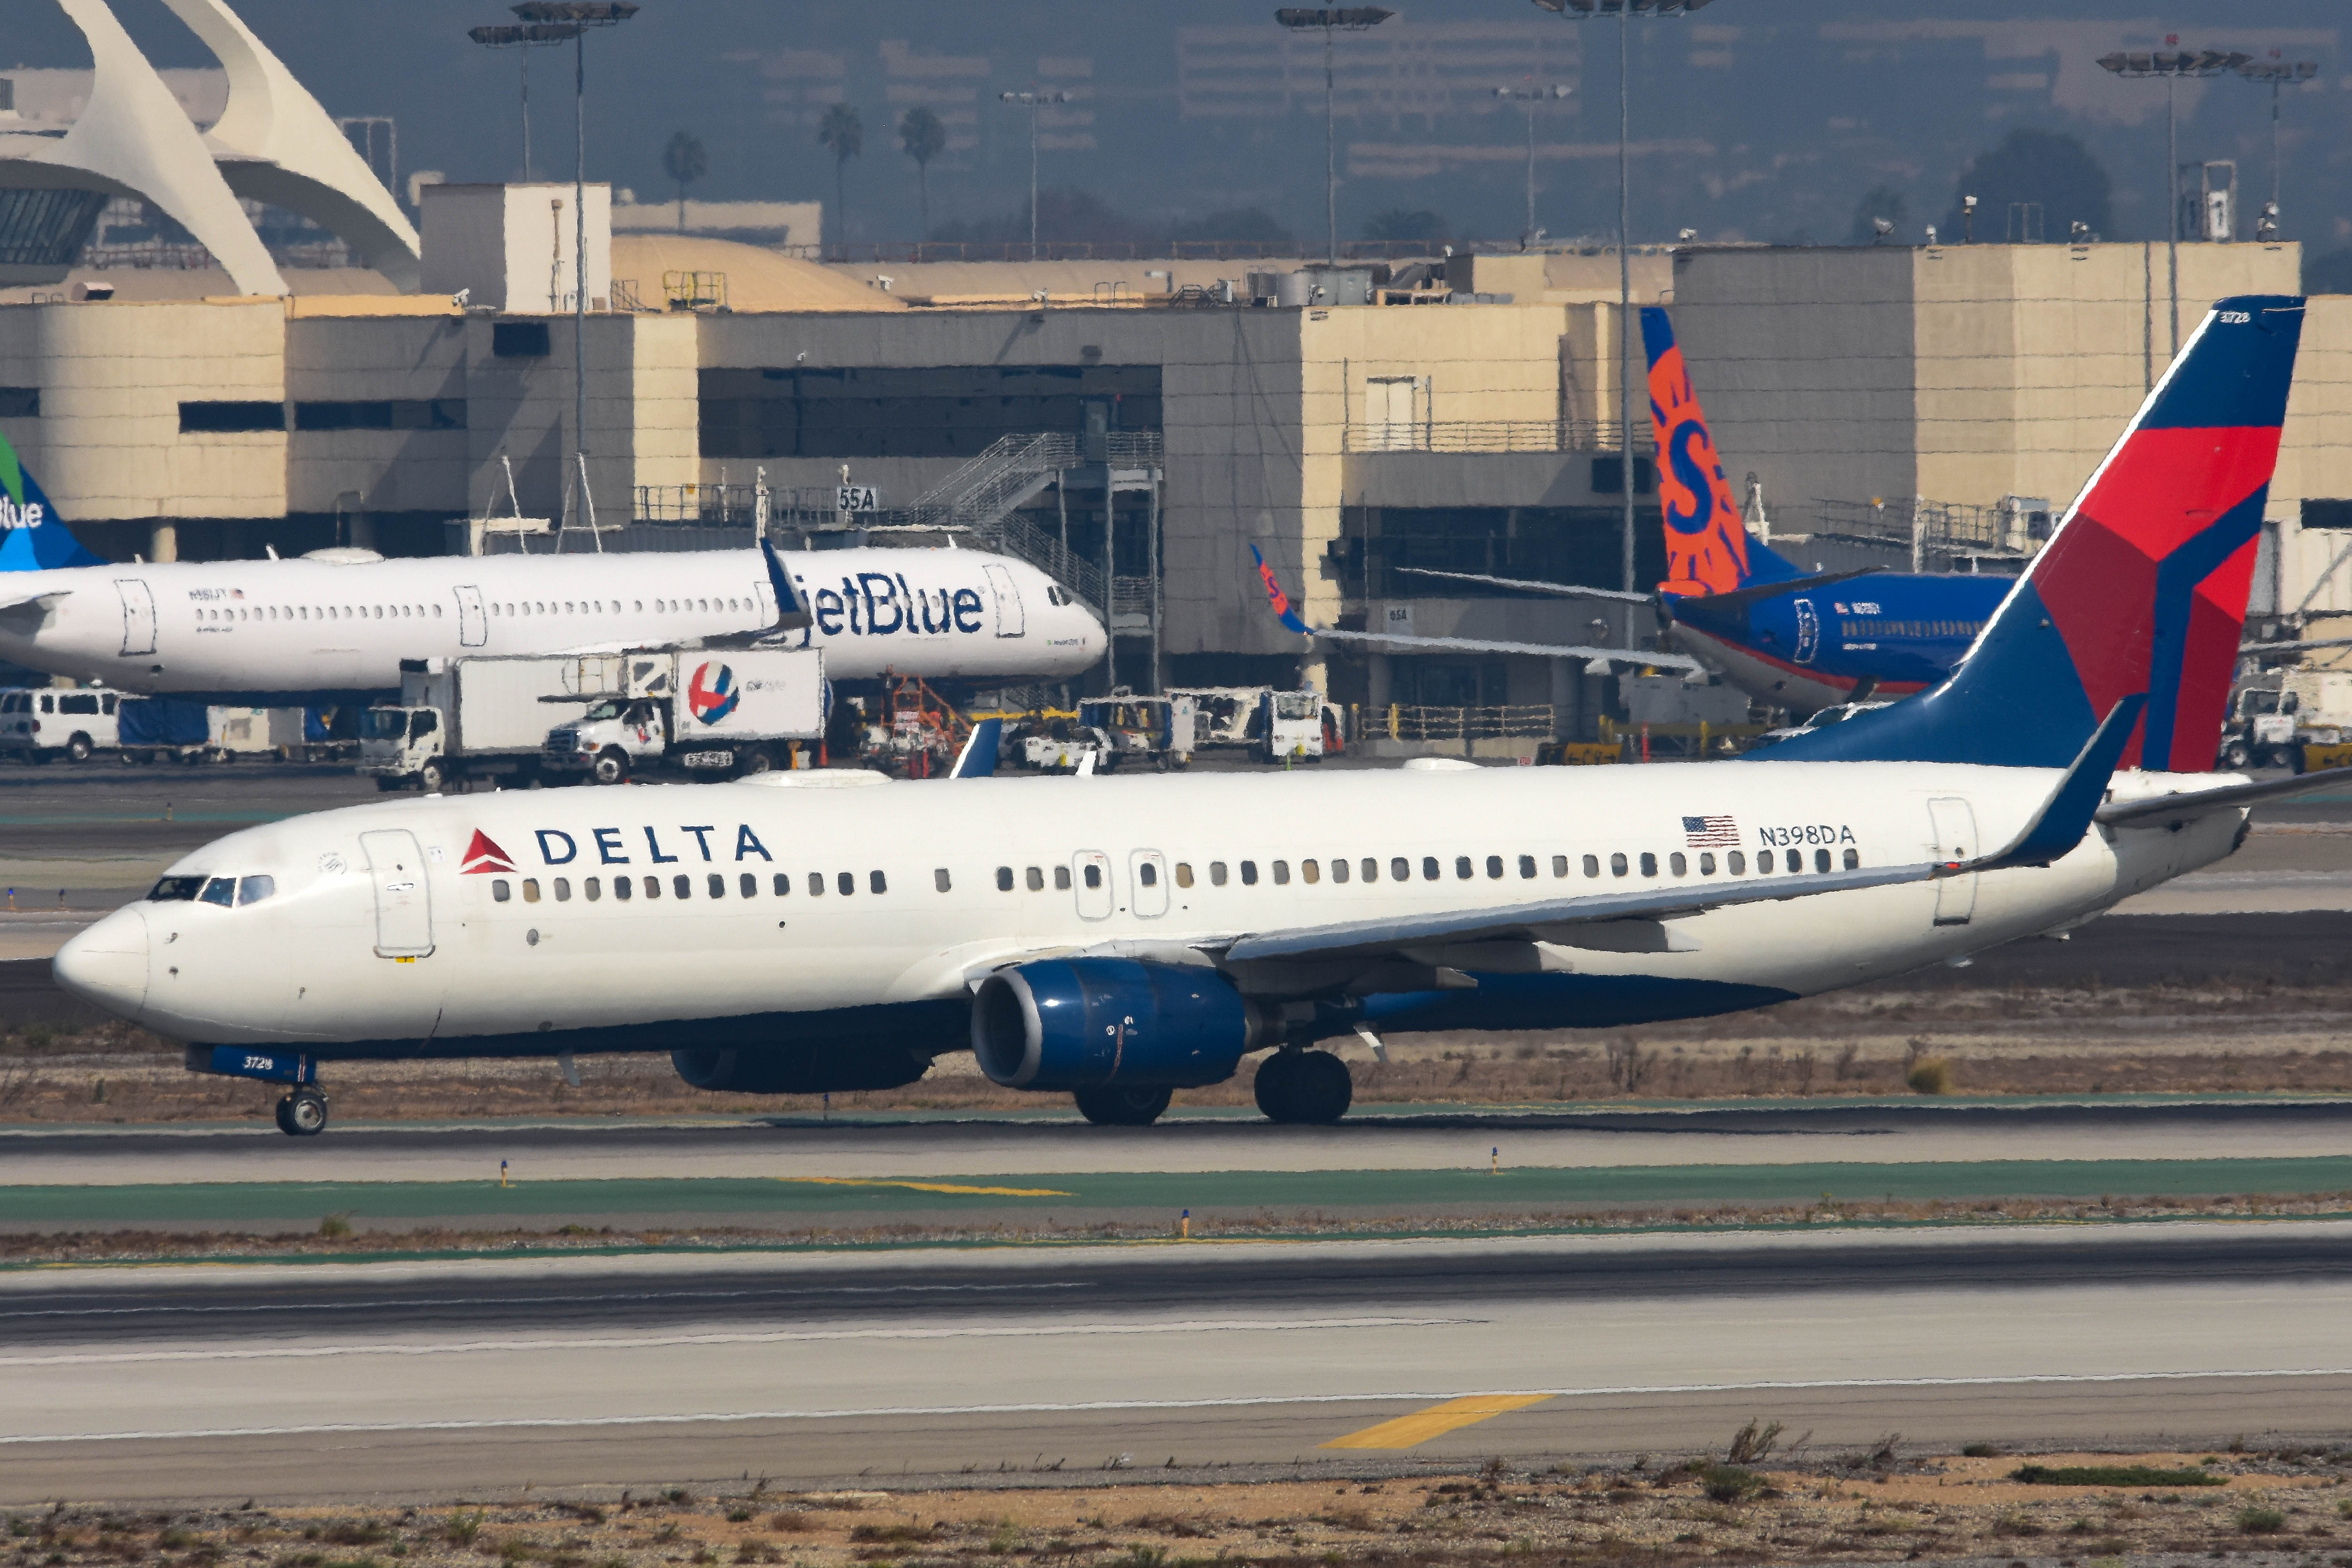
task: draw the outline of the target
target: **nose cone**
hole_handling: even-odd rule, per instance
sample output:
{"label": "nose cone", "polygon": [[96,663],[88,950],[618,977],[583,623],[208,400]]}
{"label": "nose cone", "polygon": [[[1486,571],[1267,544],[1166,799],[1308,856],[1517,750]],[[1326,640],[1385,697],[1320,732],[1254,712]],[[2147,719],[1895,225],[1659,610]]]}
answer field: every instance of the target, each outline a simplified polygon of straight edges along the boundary
{"label": "nose cone", "polygon": [[144,913],[135,904],[115,911],[68,941],[53,959],[53,976],[60,986],[74,996],[126,1019],[135,1019],[144,1005],[149,973],[149,931]]}

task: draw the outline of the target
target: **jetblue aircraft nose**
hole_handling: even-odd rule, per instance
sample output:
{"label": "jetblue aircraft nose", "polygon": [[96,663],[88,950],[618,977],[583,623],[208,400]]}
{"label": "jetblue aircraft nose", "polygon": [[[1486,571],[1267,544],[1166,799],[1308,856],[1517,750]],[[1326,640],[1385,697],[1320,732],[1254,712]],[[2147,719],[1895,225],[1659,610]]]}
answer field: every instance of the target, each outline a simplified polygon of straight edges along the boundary
{"label": "jetblue aircraft nose", "polygon": [[125,1019],[135,1019],[142,1008],[148,983],[149,933],[144,913],[135,905],[115,911],[66,942],[53,960],[53,978],[69,994]]}

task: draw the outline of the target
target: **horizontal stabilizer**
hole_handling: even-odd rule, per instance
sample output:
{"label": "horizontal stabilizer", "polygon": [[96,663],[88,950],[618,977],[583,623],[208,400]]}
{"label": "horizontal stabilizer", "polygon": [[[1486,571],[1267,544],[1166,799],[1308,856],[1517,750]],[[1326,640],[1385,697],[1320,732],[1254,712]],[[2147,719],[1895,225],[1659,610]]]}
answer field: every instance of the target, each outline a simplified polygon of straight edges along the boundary
{"label": "horizontal stabilizer", "polygon": [[1676,615],[1693,618],[1743,609],[1758,601],[1806,592],[1884,571],[1876,566],[1807,576],[1784,581],[1759,583],[1728,592],[1706,595],[1670,595],[1668,604]]}
{"label": "horizontal stabilizer", "polygon": [[51,588],[12,593],[5,589],[0,589],[0,611],[57,600],[70,595],[72,589]]}
{"label": "horizontal stabilizer", "polygon": [[2095,814],[2096,822],[2106,825],[2168,826],[2221,809],[2237,809],[2268,800],[2288,797],[2312,790],[2352,783],[2352,767],[2337,767],[2283,779],[2220,786],[2212,789],[2183,791],[2147,799],[2116,803],[2101,806]]}

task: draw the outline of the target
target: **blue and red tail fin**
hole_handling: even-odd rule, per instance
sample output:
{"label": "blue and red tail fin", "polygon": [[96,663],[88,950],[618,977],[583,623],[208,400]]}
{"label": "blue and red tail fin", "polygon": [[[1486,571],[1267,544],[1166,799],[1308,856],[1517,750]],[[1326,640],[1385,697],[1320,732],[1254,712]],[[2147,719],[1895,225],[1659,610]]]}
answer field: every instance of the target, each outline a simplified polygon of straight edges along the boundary
{"label": "blue and red tail fin", "polygon": [[2303,323],[2304,300],[2278,295],[2221,300],[2192,335],[1954,674],[1923,696],[1796,739],[1771,753],[1793,759],[1940,761],[2064,767],[2119,700],[2144,691],[2148,699],[2139,732],[2124,752],[2123,765],[2187,773],[2211,768],[2242,633],[2255,554]]}
{"label": "blue and red tail fin", "polygon": [[23,466],[4,434],[0,434],[0,572],[18,572],[105,564],[74,538],[32,476]]}
{"label": "blue and red tail fin", "polygon": [[1684,597],[1726,593],[1754,584],[1797,578],[1801,571],[1748,534],[1664,309],[1653,305],[1640,310],[1652,423],[1659,465],[1658,484],[1667,561],[1667,580],[1659,584],[1661,592]]}
{"label": "blue and red tail fin", "polygon": [[1257,572],[1277,617],[1287,629],[1304,635],[1312,630],[1298,614],[1288,595],[1281,586],[1274,571],[1255,544],[1251,544],[1251,550]]}

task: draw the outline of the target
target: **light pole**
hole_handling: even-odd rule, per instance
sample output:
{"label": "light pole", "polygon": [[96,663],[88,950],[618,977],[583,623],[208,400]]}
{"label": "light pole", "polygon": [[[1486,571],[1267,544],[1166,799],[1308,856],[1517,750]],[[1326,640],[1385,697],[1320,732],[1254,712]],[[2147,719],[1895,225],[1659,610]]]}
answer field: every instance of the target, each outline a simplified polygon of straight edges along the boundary
{"label": "light pole", "polygon": [[[1623,591],[1635,592],[1636,564],[1635,473],[1632,423],[1631,348],[1635,319],[1631,300],[1629,237],[1630,221],[1630,179],[1628,144],[1630,134],[1629,65],[1631,17],[1637,13],[1652,16],[1685,15],[1706,5],[1710,0],[1532,0],[1538,7],[1578,21],[1612,14],[1619,19],[1618,68],[1620,109],[1618,248],[1620,259],[1619,388],[1621,475],[1622,485],[1622,578]],[[1633,624],[1630,614],[1626,623],[1627,646],[1634,646]]]}
{"label": "light pole", "polygon": [[1030,260],[1035,261],[1038,252],[1038,188],[1039,113],[1044,106],[1066,103],[1071,100],[1067,91],[1058,89],[1051,92],[1029,91],[1006,91],[1000,94],[1001,102],[1024,110],[1029,113],[1031,163],[1029,225],[1030,230]]}
{"label": "light pole", "polygon": [[486,26],[470,28],[468,35],[476,43],[492,47],[514,47],[520,52],[520,123],[524,183],[530,183],[533,174],[528,86],[528,59],[531,47],[549,46],[578,37],[577,25],[540,23]]}
{"label": "light pole", "polygon": [[585,461],[587,448],[584,325],[587,293],[587,259],[585,252],[584,154],[584,36],[589,29],[614,26],[632,17],[640,7],[632,0],[526,0],[510,7],[527,24],[566,30],[575,47],[575,246],[573,263],[575,390],[574,449],[583,489],[583,510],[587,505]]}
{"label": "light pole", "polygon": [[[2179,347],[2179,205],[2178,181],[2176,82],[2182,79],[2212,78],[2239,68],[2252,61],[2247,54],[2216,50],[2181,50],[2172,48],[2151,52],[2116,52],[2100,58],[2095,63],[2123,79],[2162,79],[2167,84],[2167,146],[2168,267],[2171,353],[2177,357]],[[2178,35],[2169,35],[2166,44],[2178,45]]]}
{"label": "light pole", "polygon": [[1532,247],[1537,230],[1535,219],[1535,113],[1539,103],[1567,99],[1574,89],[1563,84],[1545,88],[1528,89],[1496,88],[1496,99],[1518,103],[1524,110],[1527,121],[1526,216],[1522,237],[1523,249]]}
{"label": "light pole", "polygon": [[1337,265],[1334,35],[1339,31],[1366,31],[1389,19],[1394,13],[1380,6],[1353,6],[1346,7],[1286,7],[1276,11],[1276,23],[1295,33],[1316,29],[1323,32],[1325,47],[1327,158],[1327,258],[1330,265]]}
{"label": "light pole", "polygon": [[2282,90],[2286,84],[2315,79],[2319,66],[2309,60],[2286,61],[2277,58],[2278,51],[2273,51],[2273,58],[2266,61],[2251,61],[2238,68],[2238,75],[2251,81],[2269,83],[2273,91],[2271,110],[2271,139],[2272,188],[2270,202],[2263,216],[2267,223],[2258,226],[2258,237],[2275,238],[2281,195],[2280,121]]}

